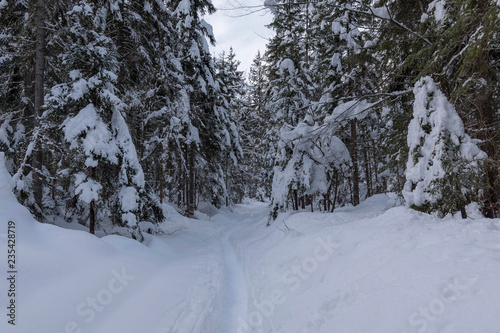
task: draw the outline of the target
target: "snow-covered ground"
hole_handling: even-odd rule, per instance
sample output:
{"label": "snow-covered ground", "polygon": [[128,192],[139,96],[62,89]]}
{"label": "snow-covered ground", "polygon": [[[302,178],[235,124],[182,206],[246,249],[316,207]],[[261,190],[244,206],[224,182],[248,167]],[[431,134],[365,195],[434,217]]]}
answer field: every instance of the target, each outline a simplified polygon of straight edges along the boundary
{"label": "snow-covered ground", "polygon": [[[239,205],[234,212],[201,207],[196,219],[187,219],[165,206],[169,221],[161,226],[166,234],[147,237],[144,244],[118,236],[94,237],[85,232],[35,222],[25,208],[19,205],[10,190],[9,178],[0,162],[0,267],[3,277],[0,281],[1,332],[46,333],[77,332],[129,333],[168,332],[190,333],[299,332],[396,332],[483,333],[500,331],[500,225],[499,220],[446,218],[442,220],[395,205],[395,201],[386,195],[375,196],[357,207],[342,208],[331,214],[302,212],[282,214],[271,227],[267,227],[268,206],[261,203]],[[16,326],[9,325],[7,313],[9,282],[7,278],[7,221],[14,221],[16,233]]]}

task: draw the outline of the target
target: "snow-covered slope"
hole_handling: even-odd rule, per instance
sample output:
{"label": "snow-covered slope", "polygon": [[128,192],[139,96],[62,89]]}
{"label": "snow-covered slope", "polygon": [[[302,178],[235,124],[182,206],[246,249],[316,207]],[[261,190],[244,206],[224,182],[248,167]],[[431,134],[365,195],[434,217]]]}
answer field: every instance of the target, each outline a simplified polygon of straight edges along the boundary
{"label": "snow-covered slope", "polygon": [[207,208],[198,214],[198,220],[184,218],[165,207],[169,222],[163,225],[164,236],[148,236],[144,244],[117,236],[108,236],[100,239],[81,231],[68,230],[35,222],[25,208],[18,204],[10,189],[10,178],[0,162],[0,268],[4,277],[7,273],[7,220],[15,221],[17,246],[16,326],[9,325],[5,314],[8,303],[6,278],[0,279],[1,332],[43,333],[82,332],[158,333],[163,332],[195,333],[294,332],[367,332],[400,333],[404,332],[475,333],[498,332],[500,301],[500,224],[497,220],[475,219],[462,220],[451,218],[442,220],[401,207],[394,207],[394,200],[384,195],[374,196],[359,206],[339,209],[334,214],[310,213],[282,214],[271,227],[266,227],[268,207],[260,203],[241,205],[234,212]]}
{"label": "snow-covered slope", "polygon": [[[219,324],[222,298],[218,295],[221,288],[221,278],[216,275],[222,271],[213,269],[222,263],[218,252],[208,252],[203,256],[183,255],[182,260],[169,258],[162,253],[130,239],[111,235],[100,239],[82,231],[68,230],[34,221],[29,212],[17,202],[10,189],[10,180],[2,161],[0,165],[0,245],[1,253],[0,267],[2,278],[0,284],[0,303],[1,309],[0,332],[45,333],[74,332],[100,332],[104,333],[119,332],[167,332],[172,328],[179,332],[216,332]],[[11,219],[16,225],[17,276],[16,291],[16,317],[15,326],[8,324],[5,313],[9,301],[7,279],[7,223]]]}
{"label": "snow-covered slope", "polygon": [[393,201],[386,196],[380,195],[371,198],[356,208],[338,209],[334,214],[312,213],[298,213],[287,218],[273,230],[260,230],[250,234],[246,231],[239,232],[237,241],[247,269],[250,295],[248,313],[241,326],[241,332],[321,332],[383,333],[424,332],[456,333],[461,332],[499,332],[500,286],[498,279],[500,272],[500,225],[498,220],[474,220],[448,219],[442,220],[402,207],[389,208]]}

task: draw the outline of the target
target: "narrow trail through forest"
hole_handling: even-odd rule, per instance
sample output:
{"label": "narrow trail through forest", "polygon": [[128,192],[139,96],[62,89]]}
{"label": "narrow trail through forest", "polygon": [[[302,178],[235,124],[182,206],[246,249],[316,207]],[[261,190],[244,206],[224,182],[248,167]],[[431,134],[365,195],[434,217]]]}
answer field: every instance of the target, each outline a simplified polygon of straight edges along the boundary
{"label": "narrow trail through forest", "polygon": [[237,245],[232,242],[232,237],[233,233],[238,232],[239,228],[247,226],[250,223],[254,223],[260,221],[268,215],[267,209],[263,204],[262,209],[255,210],[244,210],[240,209],[228,215],[217,215],[213,217],[214,221],[228,224],[226,231],[221,234],[220,239],[222,246],[222,255],[224,271],[224,285],[225,289],[221,322],[220,327],[220,333],[232,333],[237,332],[241,321],[247,316],[248,310],[248,282],[245,275],[244,264],[238,256],[235,246]]}
{"label": "narrow trail through forest", "polygon": [[[167,254],[174,248],[174,263],[180,265],[176,269],[179,276],[186,276],[195,277],[195,284],[187,286],[188,293],[178,298],[178,302],[162,314],[162,319],[155,325],[155,332],[163,332],[168,327],[167,332],[201,332],[206,331],[222,333],[233,333],[237,332],[242,321],[247,317],[248,309],[248,298],[249,285],[245,271],[244,260],[238,256],[238,241],[245,233],[247,228],[253,229],[259,225],[265,226],[265,220],[269,214],[267,204],[257,203],[252,205],[242,205],[237,207],[232,211],[210,211],[200,215],[197,221],[203,230],[189,237],[183,237],[181,232],[178,239],[169,235],[161,238],[160,244],[156,243],[155,249]],[[178,258],[183,258],[185,265]]]}
{"label": "narrow trail through forest", "polygon": [[236,319],[246,317],[247,309],[247,302],[248,298],[247,293],[247,284],[242,264],[238,259],[234,248],[231,244],[229,239],[233,228],[232,228],[221,237],[222,245],[222,251],[224,267],[225,287],[225,292],[221,322],[221,333],[230,333],[237,332],[238,323]]}

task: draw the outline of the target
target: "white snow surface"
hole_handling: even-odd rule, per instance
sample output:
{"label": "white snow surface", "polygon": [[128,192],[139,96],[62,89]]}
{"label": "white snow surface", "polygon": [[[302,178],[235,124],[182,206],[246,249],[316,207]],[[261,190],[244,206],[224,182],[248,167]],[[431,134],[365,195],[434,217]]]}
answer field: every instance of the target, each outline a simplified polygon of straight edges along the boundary
{"label": "white snow surface", "polygon": [[[18,204],[11,190],[11,181],[2,161],[0,167],[0,245],[3,255],[0,266],[4,278],[0,279],[1,332],[12,333],[109,332],[132,333],[167,332],[188,333],[297,332],[390,333],[415,332],[498,333],[500,300],[500,224],[498,220],[482,219],[471,211],[469,219],[447,218],[443,220],[396,205],[394,196],[378,195],[368,199],[357,207],[345,207],[328,214],[304,212],[281,214],[271,227],[267,227],[268,205],[256,202],[237,206],[233,212],[204,205],[196,220],[182,217],[170,206],[163,207],[169,220],[160,226],[166,234],[153,236],[148,234],[144,243],[114,235],[98,238],[87,233],[35,222],[26,208]],[[7,220],[16,222],[16,326],[7,324],[6,308],[9,300],[7,296]]]}

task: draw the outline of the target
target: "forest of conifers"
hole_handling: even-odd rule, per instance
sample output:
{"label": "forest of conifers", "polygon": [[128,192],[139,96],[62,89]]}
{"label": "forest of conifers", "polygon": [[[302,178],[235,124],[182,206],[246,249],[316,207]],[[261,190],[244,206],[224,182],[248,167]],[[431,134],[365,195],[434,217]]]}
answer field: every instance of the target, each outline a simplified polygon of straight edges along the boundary
{"label": "forest of conifers", "polygon": [[460,212],[465,218],[467,204],[493,205],[500,199],[499,176],[500,0],[266,0],[261,7],[273,13],[272,36],[264,53],[257,53],[247,78],[238,68],[239,63],[233,51],[212,57],[209,46],[216,38],[202,17],[216,11],[209,0],[0,0],[0,142],[18,199],[42,222],[57,217],[87,225],[92,233],[98,228],[111,225],[113,232],[141,239],[137,221],[163,222],[162,204],[175,204],[183,214],[192,215],[201,201],[218,206],[231,206],[245,199],[270,200],[272,211],[270,222],[280,211],[305,209],[332,211],[338,206],[355,205],[377,193],[395,192],[416,210],[443,215]]}

